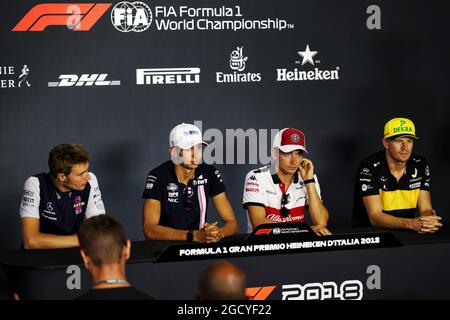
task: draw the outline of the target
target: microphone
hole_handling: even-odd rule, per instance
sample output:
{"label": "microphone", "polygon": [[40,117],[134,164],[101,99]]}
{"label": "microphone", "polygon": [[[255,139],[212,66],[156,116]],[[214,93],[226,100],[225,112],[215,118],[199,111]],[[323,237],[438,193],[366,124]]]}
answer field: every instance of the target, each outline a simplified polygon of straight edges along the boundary
{"label": "microphone", "polygon": [[68,183],[64,180],[63,179],[62,184],[70,189],[75,189],[75,186]]}
{"label": "microphone", "polygon": [[75,186],[66,182],[64,179],[62,182],[63,185],[67,187],[71,190],[80,191],[84,190],[84,187],[80,188],[78,188]]}

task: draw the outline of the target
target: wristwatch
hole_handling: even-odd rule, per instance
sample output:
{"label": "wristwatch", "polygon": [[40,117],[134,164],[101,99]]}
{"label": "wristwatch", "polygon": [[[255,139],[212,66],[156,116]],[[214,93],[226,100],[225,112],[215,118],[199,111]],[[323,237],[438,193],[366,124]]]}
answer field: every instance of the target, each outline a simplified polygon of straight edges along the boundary
{"label": "wristwatch", "polygon": [[190,242],[193,242],[194,239],[193,230],[189,230],[186,235],[186,240]]}

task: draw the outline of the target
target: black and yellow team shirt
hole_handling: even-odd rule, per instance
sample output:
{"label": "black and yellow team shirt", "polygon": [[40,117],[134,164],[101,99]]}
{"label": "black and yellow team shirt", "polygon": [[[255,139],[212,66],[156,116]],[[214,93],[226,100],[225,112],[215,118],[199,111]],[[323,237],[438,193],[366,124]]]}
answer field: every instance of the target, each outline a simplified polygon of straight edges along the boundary
{"label": "black and yellow team shirt", "polygon": [[370,222],[362,198],[366,196],[376,195],[380,195],[382,203],[383,212],[397,217],[408,218],[414,218],[420,190],[430,191],[431,178],[428,164],[425,158],[412,154],[406,165],[406,171],[399,181],[392,175],[389,169],[386,158],[385,151],[380,151],[363,160],[359,166],[355,186],[354,195],[353,226],[370,226]]}

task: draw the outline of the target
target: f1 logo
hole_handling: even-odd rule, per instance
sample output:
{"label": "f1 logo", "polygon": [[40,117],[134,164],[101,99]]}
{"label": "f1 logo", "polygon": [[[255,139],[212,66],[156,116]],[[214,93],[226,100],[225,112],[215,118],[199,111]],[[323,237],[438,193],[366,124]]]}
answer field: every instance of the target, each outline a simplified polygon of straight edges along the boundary
{"label": "f1 logo", "polygon": [[254,287],[246,288],[245,293],[245,294],[249,299],[250,300],[266,300],[271,293],[275,290],[276,286],[264,286],[262,287]]}
{"label": "f1 logo", "polygon": [[271,233],[272,229],[273,228],[268,228],[264,229],[260,229],[254,234],[257,235],[263,235],[263,234],[267,235]]}
{"label": "f1 logo", "polygon": [[106,11],[111,5],[111,3],[102,3],[98,4],[94,3],[53,3],[49,4],[39,4],[33,7],[19,22],[11,31],[43,31],[47,26],[56,25],[63,25],[74,31],[89,31],[91,28]]}

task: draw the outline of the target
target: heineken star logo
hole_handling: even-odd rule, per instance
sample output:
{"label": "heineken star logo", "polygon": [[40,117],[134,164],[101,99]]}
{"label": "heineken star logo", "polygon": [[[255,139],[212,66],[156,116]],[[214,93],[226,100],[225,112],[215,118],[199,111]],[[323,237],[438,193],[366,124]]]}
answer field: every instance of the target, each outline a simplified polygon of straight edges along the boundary
{"label": "heineken star logo", "polygon": [[310,51],[309,45],[307,45],[305,50],[303,51],[299,51],[298,53],[303,59],[301,64],[302,66],[308,62],[314,65],[313,57],[319,52],[317,51]]}

